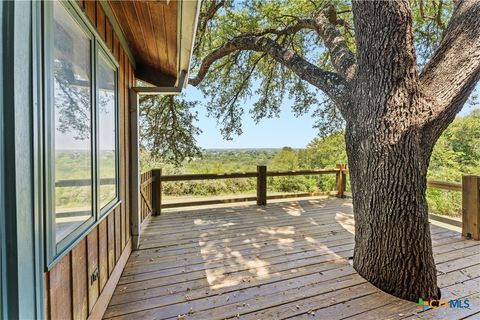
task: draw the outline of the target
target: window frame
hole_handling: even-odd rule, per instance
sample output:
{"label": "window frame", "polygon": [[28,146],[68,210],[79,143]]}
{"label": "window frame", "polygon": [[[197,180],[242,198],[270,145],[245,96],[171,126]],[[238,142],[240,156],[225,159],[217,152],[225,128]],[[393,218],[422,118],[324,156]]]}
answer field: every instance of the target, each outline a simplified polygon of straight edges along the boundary
{"label": "window frame", "polygon": [[[90,39],[90,96],[91,108],[90,112],[91,134],[90,149],[91,153],[92,205],[91,217],[84,221],[74,230],[57,243],[56,238],[55,179],[55,117],[54,94],[53,58],[54,46],[54,29],[53,2],[44,1],[42,18],[43,40],[43,60],[44,66],[42,78],[44,83],[43,120],[43,127],[42,131],[45,148],[44,161],[45,189],[44,218],[45,236],[45,271],[49,270],[94,228],[115,208],[121,203],[120,190],[121,181],[120,170],[121,166],[120,147],[120,76],[120,67],[118,62],[110,51],[107,45],[78,4],[70,1],[58,1]],[[101,209],[98,197],[100,184],[99,173],[99,143],[97,131],[98,125],[98,85],[97,68],[100,51],[115,71],[115,125],[116,189],[116,197]]]}
{"label": "window frame", "polygon": [[[101,42],[101,39],[97,39],[97,49],[95,53],[95,71],[97,71],[98,62],[102,53],[106,61],[114,70],[114,84],[115,100],[114,104],[115,108],[115,170],[116,177],[115,190],[115,197],[101,208],[99,198],[97,202],[99,217],[103,217],[115,207],[120,201],[120,142],[120,132],[119,128],[120,124],[119,113],[120,106],[119,91],[120,80],[119,73],[119,64],[118,64],[108,48],[105,44]],[[97,191],[96,195],[99,195],[100,185],[100,172],[99,157],[100,151],[99,140],[99,136],[97,133],[95,137],[97,157],[96,158],[97,163],[96,172],[97,177],[96,182]],[[95,93],[96,97],[95,114],[95,128],[98,128],[99,124],[99,105],[98,103],[99,89],[97,73],[95,73]]]}

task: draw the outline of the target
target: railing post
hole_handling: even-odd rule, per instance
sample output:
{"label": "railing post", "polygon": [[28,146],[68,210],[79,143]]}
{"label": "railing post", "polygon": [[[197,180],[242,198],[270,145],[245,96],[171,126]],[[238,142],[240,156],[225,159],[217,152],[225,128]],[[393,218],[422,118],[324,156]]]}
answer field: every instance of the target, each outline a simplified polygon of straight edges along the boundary
{"label": "railing post", "polygon": [[337,195],[335,195],[339,198],[345,198],[344,194],[346,190],[346,172],[345,174],[346,165],[344,164],[336,164],[336,168],[340,170],[337,172],[336,177],[336,187]]}
{"label": "railing post", "polygon": [[267,167],[263,165],[259,165],[258,167],[257,165],[257,205],[260,205],[265,206],[267,203]]}
{"label": "railing post", "polygon": [[138,121],[139,115],[138,100],[138,96],[135,90],[131,89],[129,90],[130,114],[130,182],[130,205],[131,203],[130,212],[130,230],[132,238],[132,244],[134,249],[137,249],[140,242],[141,226],[141,180],[139,156],[139,134]]}
{"label": "railing post", "polygon": [[157,216],[161,214],[161,207],[162,187],[162,183],[161,179],[162,173],[162,169],[154,169],[152,170],[154,181],[153,180],[152,197],[152,203],[153,215]]}
{"label": "railing post", "polygon": [[467,175],[462,177],[462,235],[468,238],[471,238],[475,240],[480,240],[480,176]]}

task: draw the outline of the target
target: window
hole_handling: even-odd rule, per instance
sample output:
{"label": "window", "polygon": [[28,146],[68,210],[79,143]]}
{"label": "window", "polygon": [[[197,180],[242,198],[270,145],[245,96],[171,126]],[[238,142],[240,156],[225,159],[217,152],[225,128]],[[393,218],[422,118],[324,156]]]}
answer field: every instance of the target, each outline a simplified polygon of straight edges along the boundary
{"label": "window", "polygon": [[92,86],[91,71],[91,53],[92,39],[72,17],[61,3],[54,2],[53,7],[54,27],[53,38],[54,42],[53,61],[52,61],[54,80],[53,92],[54,114],[54,139],[53,143],[55,155],[54,165],[55,189],[55,206],[56,242],[59,242],[93,215],[93,194],[92,175],[93,171],[92,150],[92,107],[91,90]]}
{"label": "window", "polygon": [[110,203],[116,199],[117,195],[116,180],[117,182],[117,138],[116,101],[115,97],[116,89],[116,70],[114,66],[110,64],[108,59],[103,52],[100,52],[98,59],[98,131],[99,153],[99,173],[100,181],[99,196],[100,208],[104,208]]}
{"label": "window", "polygon": [[118,128],[117,121],[118,97],[117,93],[118,77],[118,66],[92,27],[82,19],[74,3],[56,2],[44,2],[44,27],[45,91],[45,130],[44,134],[47,150],[45,158],[46,192],[46,232],[47,258],[49,264],[93,226],[107,212],[119,201],[118,182]]}

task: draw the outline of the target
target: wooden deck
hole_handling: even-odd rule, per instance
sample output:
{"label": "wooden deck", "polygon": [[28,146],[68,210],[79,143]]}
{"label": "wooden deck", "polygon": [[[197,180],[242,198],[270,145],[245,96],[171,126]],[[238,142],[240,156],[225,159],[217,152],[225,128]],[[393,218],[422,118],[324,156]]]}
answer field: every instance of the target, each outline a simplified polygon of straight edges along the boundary
{"label": "wooden deck", "polygon": [[470,309],[438,308],[424,311],[414,303],[401,300],[379,290],[358,275],[349,262],[354,246],[352,207],[348,199],[323,199],[271,203],[266,207],[251,205],[166,213],[148,220],[139,250],[132,253],[107,310],[104,318],[129,319],[224,319],[228,318],[257,319],[480,319],[480,242],[462,239],[458,232],[431,225],[439,285],[442,289],[442,299],[469,298]]}

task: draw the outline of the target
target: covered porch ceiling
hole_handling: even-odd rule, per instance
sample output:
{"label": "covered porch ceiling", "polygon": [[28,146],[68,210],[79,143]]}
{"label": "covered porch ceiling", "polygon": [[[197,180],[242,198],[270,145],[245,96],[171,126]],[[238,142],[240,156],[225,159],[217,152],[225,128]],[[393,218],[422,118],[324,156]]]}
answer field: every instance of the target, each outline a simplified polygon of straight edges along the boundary
{"label": "covered porch ceiling", "polygon": [[108,4],[124,36],[134,61],[136,78],[159,87],[181,87],[185,84],[180,82],[182,72],[188,72],[192,50],[200,1],[162,0],[153,1],[149,0],[126,1],[108,0]]}

